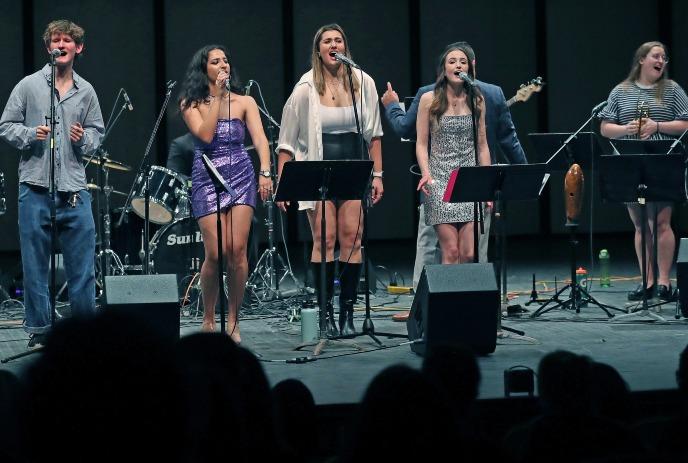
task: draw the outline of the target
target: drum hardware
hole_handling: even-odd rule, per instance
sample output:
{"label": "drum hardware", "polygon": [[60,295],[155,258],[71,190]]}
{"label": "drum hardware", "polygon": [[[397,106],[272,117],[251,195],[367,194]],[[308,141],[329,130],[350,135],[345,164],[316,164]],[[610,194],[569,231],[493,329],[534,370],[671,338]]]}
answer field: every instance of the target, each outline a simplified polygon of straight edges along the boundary
{"label": "drum hardware", "polygon": [[[274,233],[274,202],[271,194],[264,202],[267,213],[264,223],[267,228],[268,242],[268,247],[258,259],[255,269],[248,277],[245,290],[260,303],[285,297],[287,296],[280,289],[280,285],[288,276],[297,288],[296,292],[303,292],[305,288],[298,282],[291,269],[291,265],[287,265],[275,246]],[[249,87],[253,85],[257,86],[261,104],[257,107],[267,121],[268,143],[269,148],[277,145],[275,134],[281,127],[268,112],[259,83],[250,79]],[[274,150],[269,149],[271,159],[271,172],[277,165]],[[246,150],[255,150],[254,146],[248,145]],[[274,170],[271,178],[275,178]]]}
{"label": "drum hardware", "polygon": [[102,158],[95,155],[88,157],[84,157],[86,167],[90,164],[101,165],[106,168],[111,169],[127,172],[131,170],[131,167],[118,161],[113,160],[109,158],[109,154],[104,150],[102,150],[104,154],[103,154]]}
{"label": "drum hardware", "polygon": [[6,203],[5,186],[4,173],[0,171],[0,215],[2,215],[6,213]]}
{"label": "drum hardware", "polygon": [[[135,178],[140,181],[143,194],[144,241],[144,261],[143,274],[150,274],[149,224],[151,220],[150,213],[151,200],[150,193],[151,192],[149,179],[152,173],[152,167],[148,158],[150,151],[171,96],[172,90],[176,84],[176,81],[170,80],[165,83],[166,90],[165,98],[161,107],[143,155]],[[132,186],[128,194],[124,206],[123,213],[132,204],[133,194],[137,183],[135,182]],[[117,222],[119,226],[122,222],[125,214],[121,214]]]}
{"label": "drum hardware", "polygon": [[[102,189],[105,197],[105,203],[103,215],[103,232],[101,249],[97,256],[97,262],[102,264],[105,268],[100,268],[99,274],[102,282],[105,276],[114,275],[124,275],[125,271],[124,267],[119,257],[111,248],[111,227],[110,204],[110,195],[114,190],[109,184],[109,168],[105,162],[98,164],[101,166],[104,176],[104,185]],[[97,191],[101,191],[97,185]]]}
{"label": "drum hardware", "polygon": [[[93,191],[99,192],[103,191],[99,186],[93,183],[87,183],[87,189]],[[108,187],[110,188],[110,193],[122,196],[127,196],[127,194],[123,192],[116,190],[112,189],[112,187]]]}
{"label": "drum hardware", "polygon": [[[148,180],[150,196],[149,205],[149,218],[150,222],[161,225],[170,223],[175,217],[175,211],[178,205],[181,191],[186,191],[186,181],[182,175],[164,167],[158,166],[151,166]],[[140,217],[145,218],[145,174],[141,172],[136,178],[131,203],[133,209]],[[188,198],[188,194],[184,195]]]}
{"label": "drum hardware", "polygon": [[278,251],[275,245],[274,234],[274,202],[271,195],[264,202],[267,213],[264,223],[267,229],[268,242],[268,246],[257,261],[255,268],[249,277],[246,284],[246,290],[260,302],[263,302],[282,298],[284,295],[280,288],[280,286],[288,276],[297,288],[300,288],[300,284],[294,275],[290,267],[286,265],[284,260]]}

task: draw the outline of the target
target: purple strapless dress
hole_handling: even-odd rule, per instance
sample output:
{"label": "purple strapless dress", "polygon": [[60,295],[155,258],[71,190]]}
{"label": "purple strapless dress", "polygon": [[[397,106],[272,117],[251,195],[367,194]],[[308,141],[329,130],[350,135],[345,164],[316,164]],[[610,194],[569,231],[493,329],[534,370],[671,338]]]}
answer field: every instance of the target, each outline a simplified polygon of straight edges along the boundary
{"label": "purple strapless dress", "polygon": [[220,197],[220,203],[221,211],[236,205],[247,205],[256,208],[257,190],[254,169],[249,155],[244,146],[245,126],[243,121],[239,119],[218,119],[215,134],[211,144],[206,144],[195,138],[192,172],[192,208],[195,219],[216,212],[216,196],[215,189],[202,159],[202,154],[205,153],[218,171],[238,195],[233,200],[227,192],[221,190]]}

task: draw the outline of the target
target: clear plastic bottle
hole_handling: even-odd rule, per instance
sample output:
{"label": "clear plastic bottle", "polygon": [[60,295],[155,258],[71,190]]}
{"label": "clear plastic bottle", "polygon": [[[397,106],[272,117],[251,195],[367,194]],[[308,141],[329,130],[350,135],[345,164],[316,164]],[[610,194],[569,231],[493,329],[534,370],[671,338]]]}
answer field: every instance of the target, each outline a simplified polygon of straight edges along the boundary
{"label": "clear plastic bottle", "polygon": [[600,287],[611,287],[610,268],[610,257],[609,253],[606,249],[602,249],[599,254],[598,258],[600,267]]}

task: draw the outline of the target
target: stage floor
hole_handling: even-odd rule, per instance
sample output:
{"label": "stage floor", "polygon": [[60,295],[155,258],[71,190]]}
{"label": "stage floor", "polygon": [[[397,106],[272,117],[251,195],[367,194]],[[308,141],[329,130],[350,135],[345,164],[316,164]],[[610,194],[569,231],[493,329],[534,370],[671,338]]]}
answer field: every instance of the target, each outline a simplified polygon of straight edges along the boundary
{"label": "stage floor", "polygon": [[[687,320],[674,318],[675,303],[667,303],[658,308],[666,321],[654,321],[647,317],[636,316],[622,321],[610,320],[603,311],[592,305],[582,308],[579,314],[569,310],[556,309],[534,319],[528,316],[539,307],[534,304],[526,307],[529,313],[503,319],[503,325],[525,332],[525,337],[505,332],[505,336],[498,338],[496,352],[479,358],[482,375],[480,398],[503,397],[503,370],[516,365],[524,365],[535,369],[543,354],[558,349],[570,350],[614,366],[634,391],[674,388],[678,355],[688,342]],[[367,336],[328,342],[318,357],[313,356],[313,344],[297,350],[301,343],[300,321],[290,321],[291,310],[300,305],[299,296],[289,300],[278,300],[243,311],[241,323],[242,345],[256,354],[261,359],[271,385],[288,378],[299,378],[310,388],[318,404],[358,402],[372,378],[385,367],[400,363],[419,368],[423,359],[411,351],[406,338],[381,338],[382,348]],[[559,282],[569,278],[568,246],[565,239],[550,240],[546,244],[533,239],[511,239],[507,275],[508,290],[513,297],[509,304],[525,304],[529,299],[535,272],[540,299],[551,297],[555,275]],[[600,288],[594,281],[591,294],[601,302],[626,310],[626,292],[638,285],[637,268],[630,246],[630,237],[611,237],[594,248],[606,247],[610,249],[614,279],[610,288]],[[379,289],[370,299],[371,315],[376,331],[406,334],[406,324],[392,321],[392,314],[411,307],[412,295],[390,295]],[[370,251],[374,263],[400,275],[410,285],[414,251],[411,243],[387,244]],[[21,311],[7,308],[5,303],[0,317],[0,354],[3,358],[25,350],[27,337],[21,328]],[[199,331],[200,318],[192,311],[183,310],[181,336]],[[19,373],[32,360],[30,356],[0,366]],[[355,326],[360,330],[365,314],[362,296],[355,312]],[[389,279],[385,270],[378,267],[379,288],[385,286]],[[589,252],[581,251],[580,265],[589,268]],[[302,282],[302,267],[295,262],[295,273]],[[299,363],[303,357],[313,361]]]}

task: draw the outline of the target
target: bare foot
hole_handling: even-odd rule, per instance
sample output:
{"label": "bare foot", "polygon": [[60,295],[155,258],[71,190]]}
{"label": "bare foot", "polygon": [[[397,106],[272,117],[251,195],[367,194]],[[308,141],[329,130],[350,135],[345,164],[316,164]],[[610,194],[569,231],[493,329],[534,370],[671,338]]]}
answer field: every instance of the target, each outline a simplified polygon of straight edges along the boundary
{"label": "bare foot", "polygon": [[204,321],[201,326],[201,332],[203,332],[210,333],[215,331],[215,325],[214,321],[212,322]]}
{"label": "bare foot", "polygon": [[229,325],[228,323],[227,332],[233,341],[238,345],[241,343],[241,339],[239,326],[237,325]]}

